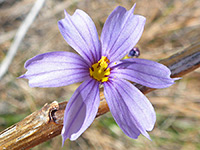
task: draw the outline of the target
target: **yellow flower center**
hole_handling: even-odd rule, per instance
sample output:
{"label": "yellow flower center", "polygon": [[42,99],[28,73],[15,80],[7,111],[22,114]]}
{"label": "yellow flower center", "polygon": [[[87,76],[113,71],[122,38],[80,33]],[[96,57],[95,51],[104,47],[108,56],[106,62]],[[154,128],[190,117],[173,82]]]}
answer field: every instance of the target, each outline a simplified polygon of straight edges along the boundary
{"label": "yellow flower center", "polygon": [[108,81],[108,77],[109,79],[108,75],[110,75],[110,68],[106,68],[108,67],[108,63],[110,63],[109,59],[107,57],[103,56],[102,57],[97,63],[93,64],[91,68],[89,68],[90,74],[90,76],[97,80],[97,81],[104,82]]}

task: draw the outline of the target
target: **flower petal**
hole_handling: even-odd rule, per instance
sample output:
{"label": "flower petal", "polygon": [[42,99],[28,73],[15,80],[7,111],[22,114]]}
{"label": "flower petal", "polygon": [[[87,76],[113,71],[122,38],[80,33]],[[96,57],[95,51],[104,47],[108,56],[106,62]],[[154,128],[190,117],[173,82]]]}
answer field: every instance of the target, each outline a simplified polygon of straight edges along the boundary
{"label": "flower petal", "polygon": [[96,80],[92,79],[87,79],[89,80],[84,81],[75,92],[69,101],[66,107],[64,115],[64,125],[62,130],[63,142],[68,138],[70,138],[70,140],[76,140],[90,125],[93,121],[96,115],[100,101],[99,90],[99,84]]}
{"label": "flower petal", "polygon": [[120,61],[120,63],[118,65],[114,66],[111,72],[111,76],[114,77],[123,78],[143,85],[148,87],[155,88],[164,88],[168,87],[172,85],[176,79],[174,79],[170,78],[171,72],[167,67],[159,63],[152,61],[143,59],[135,58],[130,58],[132,59],[127,59]]}
{"label": "flower petal", "polygon": [[29,79],[29,85],[32,87],[57,87],[64,86],[75,83],[84,81],[85,79],[89,77],[89,69],[88,65],[79,55],[69,52],[63,52],[60,51],[56,52],[51,52],[38,55],[30,59],[25,63],[25,67],[28,71],[23,75],[19,78],[25,78]]}
{"label": "flower petal", "polygon": [[103,56],[107,56],[110,61],[114,61],[122,59],[135,45],[137,43],[141,36],[143,31],[146,19],[142,16],[138,15],[134,15],[133,13],[135,6],[136,5],[134,5],[131,10],[127,11],[126,10],[125,8],[118,6],[110,15],[106,21],[102,31],[101,39],[102,45],[102,54]]}
{"label": "flower petal", "polygon": [[80,10],[76,10],[74,14],[71,17],[65,10],[65,18],[59,21],[58,24],[60,31],[64,38],[70,46],[74,48],[89,64],[90,65],[96,62],[100,59],[101,53],[100,47],[101,49],[101,47],[96,28],[92,20],[84,11]]}
{"label": "flower petal", "polygon": [[115,120],[120,127],[126,135],[134,139],[138,137],[141,132],[144,136],[145,136],[150,139],[149,135],[145,130],[150,131],[153,129],[156,119],[155,111],[154,110],[151,104],[147,98],[135,87],[130,83],[127,81],[119,79],[115,79],[115,80],[108,82],[104,83],[104,94],[111,112]]}

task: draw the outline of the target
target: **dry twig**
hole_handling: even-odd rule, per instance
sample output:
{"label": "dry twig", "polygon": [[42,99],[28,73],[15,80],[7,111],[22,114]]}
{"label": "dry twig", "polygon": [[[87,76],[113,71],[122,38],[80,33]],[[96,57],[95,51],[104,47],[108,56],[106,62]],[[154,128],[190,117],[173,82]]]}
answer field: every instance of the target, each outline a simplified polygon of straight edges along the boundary
{"label": "dry twig", "polygon": [[[28,116],[23,120],[12,126],[6,129],[0,133],[0,149],[5,150],[5,149],[12,150],[25,150],[35,146],[52,138],[60,134],[63,124],[63,120],[64,112],[67,102],[59,103],[56,101],[50,104],[46,104],[41,110],[35,112]],[[171,77],[180,77],[194,70],[200,66],[200,42],[189,47],[183,51],[159,62],[164,64],[169,67],[172,73]],[[101,88],[100,97],[101,101],[97,115],[97,117],[104,114],[109,111],[108,107],[103,94],[103,93]],[[138,88],[145,94],[155,89],[153,89],[143,86],[136,84],[137,88]]]}

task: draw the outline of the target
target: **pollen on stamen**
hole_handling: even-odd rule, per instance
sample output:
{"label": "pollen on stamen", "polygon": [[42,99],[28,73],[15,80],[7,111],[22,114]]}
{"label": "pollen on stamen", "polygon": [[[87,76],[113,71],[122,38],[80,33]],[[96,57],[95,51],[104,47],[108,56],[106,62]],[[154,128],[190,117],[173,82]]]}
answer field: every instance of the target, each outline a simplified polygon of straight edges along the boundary
{"label": "pollen on stamen", "polygon": [[108,81],[109,77],[108,77],[110,74],[110,68],[108,68],[108,65],[110,62],[108,58],[104,56],[102,56],[102,57],[97,63],[93,64],[91,68],[89,68],[90,74],[91,77],[100,82],[104,82]]}
{"label": "pollen on stamen", "polygon": [[94,69],[95,68],[91,67],[91,70],[94,71]]}

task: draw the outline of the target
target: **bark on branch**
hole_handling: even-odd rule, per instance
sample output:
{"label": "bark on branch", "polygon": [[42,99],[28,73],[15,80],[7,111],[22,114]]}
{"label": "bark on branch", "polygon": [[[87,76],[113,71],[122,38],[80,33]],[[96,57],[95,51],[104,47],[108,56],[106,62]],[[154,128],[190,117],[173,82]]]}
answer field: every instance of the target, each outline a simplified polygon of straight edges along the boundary
{"label": "bark on branch", "polygon": [[[31,114],[21,121],[10,127],[6,129],[0,133],[0,149],[5,150],[26,150],[31,148],[56,136],[60,134],[62,128],[64,112],[67,102],[59,103],[55,101],[50,104],[45,104],[42,109]],[[162,63],[169,67],[172,73],[171,77],[181,77],[186,74],[193,71],[200,66],[200,42],[189,47],[183,51],[172,56],[159,62]],[[96,117],[104,114],[109,111],[109,109],[105,100],[102,89],[101,88],[100,97],[101,100],[98,112]],[[139,89],[145,94],[156,89],[153,89],[137,84],[134,85]]]}

